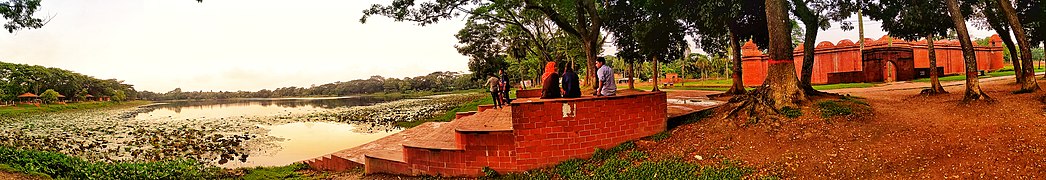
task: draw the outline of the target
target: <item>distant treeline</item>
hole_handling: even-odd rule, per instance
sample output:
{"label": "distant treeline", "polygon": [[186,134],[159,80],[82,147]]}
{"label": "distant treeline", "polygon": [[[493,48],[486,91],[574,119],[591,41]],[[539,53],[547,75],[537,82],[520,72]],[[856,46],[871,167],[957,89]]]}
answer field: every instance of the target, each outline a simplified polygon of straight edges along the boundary
{"label": "distant treeline", "polygon": [[482,77],[473,78],[472,74],[463,74],[455,72],[434,72],[424,76],[397,78],[387,78],[380,76],[373,76],[367,79],[361,79],[344,82],[337,82],[309,87],[285,87],[272,90],[265,89],[253,92],[249,91],[202,91],[182,92],[181,87],[165,93],[157,93],[146,91],[138,92],[137,97],[148,100],[175,100],[198,99],[220,99],[243,98],[268,98],[291,97],[336,96],[345,96],[378,93],[409,93],[422,91],[435,92],[442,92],[480,88],[482,83]]}
{"label": "distant treeline", "polygon": [[8,102],[18,100],[17,96],[24,93],[32,93],[39,95],[50,89],[53,90],[66,97],[67,100],[85,100],[88,94],[95,97],[112,96],[124,96],[129,99],[136,99],[139,95],[132,85],[128,84],[124,84],[122,80],[112,79],[108,79],[104,80],[81,74],[67,70],[56,68],[50,68],[36,65],[16,64],[12,63],[0,62],[0,101]]}

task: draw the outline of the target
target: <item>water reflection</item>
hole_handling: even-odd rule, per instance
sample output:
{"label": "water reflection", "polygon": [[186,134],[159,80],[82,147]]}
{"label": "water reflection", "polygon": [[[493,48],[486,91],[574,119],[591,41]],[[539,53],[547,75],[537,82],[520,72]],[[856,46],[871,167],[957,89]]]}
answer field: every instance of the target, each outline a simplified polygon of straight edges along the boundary
{"label": "water reflection", "polygon": [[284,140],[276,143],[279,148],[258,152],[253,154],[244,162],[237,161],[224,164],[220,166],[227,167],[281,166],[308,159],[317,157],[344,149],[354,147],[398,132],[399,130],[371,133],[358,133],[353,129],[360,128],[355,125],[343,123],[323,122],[297,122],[293,123],[262,127],[270,130],[268,135],[282,139]]}

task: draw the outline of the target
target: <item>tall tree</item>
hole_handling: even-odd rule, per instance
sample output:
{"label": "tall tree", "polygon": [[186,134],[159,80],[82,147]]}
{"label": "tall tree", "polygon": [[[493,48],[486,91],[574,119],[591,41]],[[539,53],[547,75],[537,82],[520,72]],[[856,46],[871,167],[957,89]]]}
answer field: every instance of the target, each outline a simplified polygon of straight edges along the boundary
{"label": "tall tree", "polygon": [[24,29],[22,28],[28,29],[41,28],[46,22],[42,19],[33,17],[40,6],[41,0],[5,0],[0,2],[0,14],[3,18],[8,20],[8,22],[4,24],[4,28],[8,30],[10,34],[17,30]]}
{"label": "tall tree", "polygon": [[768,52],[769,56],[768,74],[764,82],[764,88],[760,89],[765,92],[773,102],[773,108],[778,109],[789,106],[795,107],[802,102],[807,100],[805,94],[799,86],[799,81],[795,71],[795,67],[793,59],[793,45],[790,39],[790,28],[788,12],[788,2],[784,0],[766,0],[766,9],[767,27],[770,39]]}
{"label": "tall tree", "polygon": [[990,29],[995,31],[999,35],[1003,42],[1003,44],[1007,49],[1010,60],[1013,64],[1016,76],[1015,77],[1017,83],[1024,82],[1023,68],[1021,59],[1017,53],[1016,45],[1013,41],[1010,35],[1010,30],[1004,14],[998,12],[1000,8],[997,0],[981,0],[980,13],[975,14],[975,19],[979,19],[975,25],[983,29]]}
{"label": "tall tree", "polygon": [[479,21],[471,20],[466,23],[466,27],[460,30],[455,36],[459,41],[459,45],[455,46],[459,53],[471,57],[468,64],[469,70],[478,75],[472,77],[481,79],[489,75],[497,75],[498,71],[505,68],[509,65],[505,60],[505,55],[502,54],[506,49],[507,44],[499,38],[499,31],[501,28],[498,24]]}
{"label": "tall tree", "polygon": [[638,52],[652,61],[654,65],[654,91],[659,91],[658,79],[661,74],[659,67],[660,62],[668,62],[681,58],[687,46],[685,39],[685,30],[677,16],[675,8],[679,7],[675,1],[649,0],[608,0],[608,28],[614,35],[620,45],[637,47]]}
{"label": "tall tree", "polygon": [[[815,61],[815,49],[817,41],[816,38],[819,30],[826,30],[831,27],[829,21],[841,21],[849,17],[856,8],[846,1],[832,0],[791,0],[793,4],[792,12],[804,24],[805,28],[803,43],[804,50],[803,65],[801,70],[800,85],[807,94],[818,94],[821,92],[812,88],[811,81],[813,68]],[[854,29],[850,23],[844,22],[842,28],[846,30]]]}
{"label": "tall tree", "polygon": [[1034,68],[1032,65],[1031,57],[1030,43],[1024,28],[1017,16],[1016,11],[1009,0],[998,0],[997,3],[1005,15],[1006,19],[1014,33],[1020,50],[1021,62],[1022,67],[1021,80],[1023,81],[1018,83],[1021,84],[1021,90],[1018,92],[1033,92],[1038,91],[1040,87],[1038,85],[1034,75]]}
{"label": "tall tree", "polygon": [[[586,82],[593,86],[595,74],[595,60],[600,52],[603,39],[600,34],[603,21],[600,15],[602,6],[597,6],[596,1],[587,0],[573,1],[545,0],[507,0],[506,2],[520,2],[525,9],[537,11],[544,15],[564,32],[580,40],[586,56]],[[391,4],[387,5],[376,4],[369,9],[363,10],[364,14],[360,21],[365,23],[368,17],[378,15],[390,17],[397,21],[410,21],[417,22],[422,26],[464,14],[479,15],[491,11],[477,11],[476,7],[481,7],[492,4],[488,1],[470,0],[440,0],[433,2],[416,3],[412,0],[394,0]]]}
{"label": "tall tree", "polygon": [[[978,71],[976,57],[972,42],[969,35],[965,21],[966,21],[966,17],[960,7],[958,0],[945,0],[948,9],[948,13],[956,31],[960,43],[962,48],[966,72],[966,91],[962,102],[969,102],[977,100],[986,100],[991,101],[991,98],[984,92],[980,88],[978,80]],[[970,6],[964,6],[968,8]],[[968,15],[970,13],[964,13]]]}
{"label": "tall tree", "polygon": [[934,46],[936,36],[942,36],[946,35],[949,29],[954,27],[947,14],[937,13],[947,11],[947,6],[943,2],[931,0],[880,0],[877,2],[871,2],[863,12],[873,20],[881,21],[883,30],[887,31],[890,36],[911,41],[917,40],[924,37],[927,43],[930,66],[931,87],[924,92],[928,94],[933,94],[946,93],[938,79],[939,75],[937,69],[936,54]]}
{"label": "tall tree", "polygon": [[729,55],[733,64],[731,70],[732,86],[726,93],[736,95],[746,93],[743,82],[741,43],[751,40],[761,47],[767,47],[768,41],[766,23],[765,0],[724,0],[722,1],[683,1],[680,9],[689,34],[693,36],[698,45],[703,51],[715,55]]}

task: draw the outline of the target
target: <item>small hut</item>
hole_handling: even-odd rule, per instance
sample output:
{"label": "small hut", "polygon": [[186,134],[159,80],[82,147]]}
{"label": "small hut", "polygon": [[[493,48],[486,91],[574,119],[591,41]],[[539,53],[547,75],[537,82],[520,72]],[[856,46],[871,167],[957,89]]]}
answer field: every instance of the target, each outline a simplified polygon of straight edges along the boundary
{"label": "small hut", "polygon": [[67,101],[66,96],[59,94],[58,97],[59,101],[57,102],[65,103]]}
{"label": "small hut", "polygon": [[86,101],[93,101],[94,96],[90,94],[87,94],[85,97]]}
{"label": "small hut", "polygon": [[16,97],[22,102],[32,102],[38,100],[39,100],[39,96],[32,93],[28,93],[28,92],[18,96]]}

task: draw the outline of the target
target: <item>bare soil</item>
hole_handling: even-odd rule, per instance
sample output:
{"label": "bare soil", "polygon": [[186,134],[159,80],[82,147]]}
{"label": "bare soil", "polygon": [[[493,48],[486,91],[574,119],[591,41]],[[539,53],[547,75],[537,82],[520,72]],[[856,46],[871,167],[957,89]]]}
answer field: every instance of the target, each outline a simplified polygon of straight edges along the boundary
{"label": "bare soil", "polygon": [[[738,161],[759,171],[751,177],[774,176],[786,179],[969,179],[973,178],[1012,179],[1046,179],[1046,110],[1045,93],[1010,94],[1020,88],[1010,79],[982,83],[982,89],[997,102],[992,103],[980,102],[961,104],[963,86],[945,87],[950,94],[930,96],[919,95],[920,89],[893,90],[886,88],[877,91],[841,92],[865,98],[872,108],[871,112],[854,117],[823,119],[813,104],[803,109],[803,117],[783,120],[774,125],[743,126],[744,122],[722,118],[725,112],[721,108],[709,118],[696,123],[681,126],[671,130],[671,137],[658,142],[638,141],[639,149],[647,151],[656,158],[676,158],[707,165],[715,165],[725,160]],[[1046,85],[1046,81],[1039,80],[1040,85]]]}

